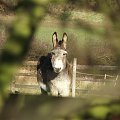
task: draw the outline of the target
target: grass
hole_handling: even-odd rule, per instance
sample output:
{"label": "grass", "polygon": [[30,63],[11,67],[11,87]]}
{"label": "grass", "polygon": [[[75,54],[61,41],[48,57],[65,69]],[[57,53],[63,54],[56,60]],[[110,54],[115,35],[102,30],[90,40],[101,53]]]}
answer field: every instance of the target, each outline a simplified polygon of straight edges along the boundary
{"label": "grass", "polygon": [[102,15],[102,14],[90,11],[72,11],[71,15],[72,13],[71,17],[73,20],[76,19],[81,19],[86,21],[87,22],[91,23],[98,24],[102,25],[104,22],[105,16]]}
{"label": "grass", "polygon": [[[41,43],[40,45],[38,41],[38,43],[34,45],[34,47],[33,52],[34,50],[39,51],[44,51],[46,48],[43,47],[43,43],[47,44],[48,50],[52,48],[52,35],[55,31],[58,32],[58,38],[61,39],[62,39],[62,35],[64,31],[65,32],[68,34],[68,40],[69,48],[71,59],[72,59],[75,57],[79,58],[78,59],[78,64],[85,64],[86,59],[88,59],[87,56],[93,57],[95,57],[91,59],[94,60],[99,56],[108,54],[107,52],[107,48],[106,48],[103,50],[104,38],[103,36],[105,31],[104,24],[104,16],[100,15],[102,14],[93,13],[82,11],[83,12],[74,11],[72,12],[68,22],[66,26],[61,26],[61,22],[58,20],[50,16],[47,16],[44,21],[40,24],[36,32],[35,36],[35,40],[40,41]],[[98,85],[94,83],[94,86],[92,82],[86,83],[83,82],[79,83],[81,89],[90,89],[94,87],[96,89],[98,88]],[[81,25],[74,24],[76,20],[80,20],[85,21],[85,22],[91,24],[89,25],[93,25],[92,28],[88,29],[89,28],[85,28]],[[28,93],[28,89],[24,90],[25,89],[20,89],[21,92]],[[98,64],[105,63],[104,61],[98,61]],[[30,93],[31,93],[34,91],[36,94],[38,91],[31,90]],[[36,54],[40,56],[43,55],[42,52],[39,52],[41,54]],[[32,56],[36,56],[36,55],[35,51],[32,55]],[[99,51],[103,51],[104,52],[99,53]],[[96,70],[95,73],[97,72]],[[98,47],[99,45],[99,49]]]}
{"label": "grass", "polygon": [[55,31],[58,32],[58,38],[61,39],[62,37],[63,32],[66,32],[68,34],[68,38],[71,34],[72,36],[74,34],[78,39],[80,37],[83,42],[85,34],[85,33],[82,29],[78,29],[66,28],[62,29],[56,26],[57,27],[51,27],[53,28],[49,27],[43,27],[43,26],[39,28],[36,34],[36,38],[41,40],[42,37],[42,40],[46,40],[48,42],[51,40],[52,36],[52,35]]}
{"label": "grass", "polygon": [[[59,15],[57,16],[52,17],[51,15],[47,15],[38,28],[37,33],[36,31],[35,38],[36,38],[44,42],[48,42],[52,39],[51,38],[52,35],[54,31],[55,33],[55,31],[59,33],[59,38],[61,39],[63,32],[65,32],[69,35],[67,36],[74,35],[76,37],[79,42],[84,42],[86,39],[86,35],[88,40],[89,36],[90,37],[96,38],[95,39],[100,37],[100,35],[104,33],[104,30],[103,25],[105,21],[105,17],[101,14],[93,12],[87,11],[73,11],[75,10],[67,12],[70,14],[70,15],[67,21],[67,26],[61,26],[60,20],[62,19]],[[98,27],[96,27],[94,31],[90,31],[83,28],[82,25],[80,26],[74,24],[76,20],[81,21],[81,20],[93,25],[98,25]],[[1,16],[1,21],[5,21],[7,24],[10,21],[14,21],[15,17],[6,15],[8,16]],[[4,27],[0,27],[0,32],[3,28]],[[98,33],[100,34],[97,34]]]}
{"label": "grass", "polygon": [[[49,52],[50,49],[51,51],[52,45],[52,35],[55,31],[58,32],[58,38],[61,39],[62,39],[62,35],[64,31],[65,32],[68,34],[68,51],[70,51],[70,58],[77,57],[78,59],[78,63],[83,64],[87,64],[87,62],[84,62],[87,58],[88,60],[87,56],[91,56],[93,62],[95,60],[94,64],[95,63],[99,64],[110,63],[112,62],[108,62],[107,58],[110,58],[109,61],[113,58],[113,53],[112,56],[110,52],[110,55],[104,46],[102,46],[106,43],[104,43],[104,39],[105,27],[104,28],[105,22],[105,17],[101,14],[93,12],[87,11],[73,11],[75,10],[68,12],[69,14],[69,18],[66,22],[66,24],[65,24],[61,22],[60,13],[56,16],[47,15],[44,19],[39,25],[35,35],[35,40],[38,42],[31,47],[33,47],[32,51],[36,51],[30,55],[38,56],[42,55],[42,51]],[[6,19],[6,23],[10,23],[7,21],[11,20],[10,21],[14,20],[15,17],[11,16],[11,18],[7,16],[8,19]],[[47,46],[47,50],[45,50],[46,48],[44,48],[43,43],[46,47]],[[103,60],[104,56],[108,56],[105,59],[104,58]],[[5,17],[4,19],[1,21],[4,21]],[[38,51],[40,51],[41,52],[35,52]],[[0,32],[2,29],[1,27]],[[1,20],[3,18],[2,16]],[[88,27],[87,25],[88,23]],[[89,47],[89,51],[88,49]]]}
{"label": "grass", "polygon": [[[50,17],[46,17],[44,21],[41,23],[36,32],[35,37],[36,40],[44,42],[45,44],[49,44],[47,46],[49,47],[48,52],[52,46],[52,34],[56,31],[58,34],[58,39],[62,39],[62,36],[63,32],[66,32],[68,36],[68,51],[70,51],[71,57],[70,55],[70,60],[71,62],[72,58],[77,57],[78,59],[78,63],[82,64],[86,64],[85,60],[83,59],[87,59],[86,56],[88,53],[87,51],[92,52],[89,54],[94,54],[94,51],[100,51],[94,49],[99,49],[95,46],[102,46],[100,45],[104,44],[104,40],[103,35],[105,31],[105,28],[101,25],[102,26],[97,25],[99,26],[96,25],[89,29],[90,28],[84,28],[84,26],[79,26],[73,21],[68,21],[68,22],[65,27],[63,26],[61,26],[61,22],[56,19],[49,16]],[[99,58],[97,57],[102,55],[98,55],[95,53],[95,55],[91,55],[91,57],[96,57],[93,59]],[[89,48],[92,50],[87,50],[87,48]],[[106,51],[103,53],[107,54]],[[99,47],[100,49],[103,47]],[[95,18],[96,20],[96,15]],[[93,23],[95,22],[90,22]],[[87,52],[87,54],[85,53]],[[93,17],[92,18],[93,20]]]}
{"label": "grass", "polygon": [[[99,36],[102,34],[103,34],[104,30],[103,28],[99,28],[95,30],[97,31],[91,31],[93,32],[88,31],[88,32],[81,28],[71,28],[67,27],[65,28],[61,28],[58,26],[57,25],[52,27],[48,25],[46,28],[46,26],[42,26],[42,24],[37,30],[36,35],[35,33],[35,38],[44,42],[49,42],[47,43],[51,42],[52,34],[56,31],[58,34],[58,38],[61,39],[62,39],[63,32],[66,32],[68,34],[68,38],[72,36],[73,36],[77,39],[75,40],[81,44],[87,42],[87,40],[92,39],[93,41],[93,42],[97,40],[98,41],[100,39],[102,39],[101,36]],[[100,34],[94,34],[99,32],[101,34],[99,35]],[[69,43],[69,40],[68,41]]]}
{"label": "grass", "polygon": [[[88,11],[82,11],[84,10],[78,11],[77,10],[75,11],[73,10],[68,12],[69,16],[65,24],[65,25],[62,26],[62,22],[61,24],[62,19],[59,14],[58,12],[58,16],[54,16],[54,17],[50,15],[47,15],[42,22],[39,27],[35,36],[36,36],[36,38],[47,40],[51,39],[51,36],[53,33],[55,31],[59,33],[59,35],[60,37],[63,33],[64,32],[68,33],[68,37],[71,34],[77,37],[78,40],[80,40],[80,42],[85,40],[85,36],[88,35],[90,36],[91,35],[95,37],[100,37],[104,32],[104,27],[103,27],[105,23],[105,18],[102,14]],[[83,22],[84,20],[85,24],[89,24],[90,25],[95,26],[95,30],[93,26],[93,32],[92,30],[88,30],[83,27],[82,25],[78,26],[77,22],[79,21],[81,21]],[[64,12],[63,12],[60,13],[63,14]],[[65,13],[67,12],[65,11]],[[64,23],[64,20],[63,21]]]}

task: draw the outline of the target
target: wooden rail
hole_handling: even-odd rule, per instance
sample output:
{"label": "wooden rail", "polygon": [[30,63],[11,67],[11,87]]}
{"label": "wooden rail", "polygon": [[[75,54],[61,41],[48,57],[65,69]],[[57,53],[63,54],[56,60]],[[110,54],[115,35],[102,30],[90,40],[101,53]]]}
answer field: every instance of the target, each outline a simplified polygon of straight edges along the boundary
{"label": "wooden rail", "polygon": [[120,69],[118,66],[114,66],[102,65],[77,65],[77,71],[79,69],[80,70],[89,69],[93,68],[91,69],[104,70],[113,70]]}

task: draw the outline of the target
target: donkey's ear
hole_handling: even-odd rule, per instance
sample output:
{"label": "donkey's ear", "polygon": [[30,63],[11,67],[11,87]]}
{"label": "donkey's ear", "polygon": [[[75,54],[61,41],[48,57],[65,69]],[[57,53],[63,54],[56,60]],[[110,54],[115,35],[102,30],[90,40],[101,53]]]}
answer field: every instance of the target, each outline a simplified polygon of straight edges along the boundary
{"label": "donkey's ear", "polygon": [[66,33],[63,33],[62,44],[63,48],[66,49],[67,44],[67,40],[68,38]]}
{"label": "donkey's ear", "polygon": [[52,36],[52,38],[53,48],[57,47],[58,45],[57,32],[54,32]]}

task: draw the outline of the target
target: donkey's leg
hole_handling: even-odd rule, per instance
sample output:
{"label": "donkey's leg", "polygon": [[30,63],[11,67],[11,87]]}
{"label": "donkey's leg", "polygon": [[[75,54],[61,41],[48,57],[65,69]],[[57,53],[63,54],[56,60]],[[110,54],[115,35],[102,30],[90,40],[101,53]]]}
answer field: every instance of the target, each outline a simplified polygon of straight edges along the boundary
{"label": "donkey's leg", "polygon": [[41,94],[47,95],[49,92],[47,85],[41,82],[40,85],[41,90]]}
{"label": "donkey's leg", "polygon": [[51,95],[54,96],[58,96],[58,91],[54,89],[51,89]]}
{"label": "donkey's leg", "polygon": [[58,96],[58,91],[55,86],[51,85],[50,88],[50,92],[52,96]]}
{"label": "donkey's leg", "polygon": [[67,89],[62,90],[60,94],[62,97],[69,97],[70,96],[70,92],[69,88],[65,88]]}

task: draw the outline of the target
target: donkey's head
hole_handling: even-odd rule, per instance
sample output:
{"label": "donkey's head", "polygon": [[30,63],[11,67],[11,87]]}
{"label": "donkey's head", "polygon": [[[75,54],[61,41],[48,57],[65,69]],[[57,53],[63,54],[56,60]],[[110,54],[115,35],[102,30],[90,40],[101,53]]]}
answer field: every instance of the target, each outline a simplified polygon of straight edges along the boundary
{"label": "donkey's head", "polygon": [[58,41],[57,34],[55,31],[52,37],[53,46],[53,50],[51,52],[51,61],[54,72],[59,73],[66,68],[67,62],[67,56],[66,58],[67,54],[66,48],[67,38],[67,34],[65,33],[64,32],[62,40]]}

